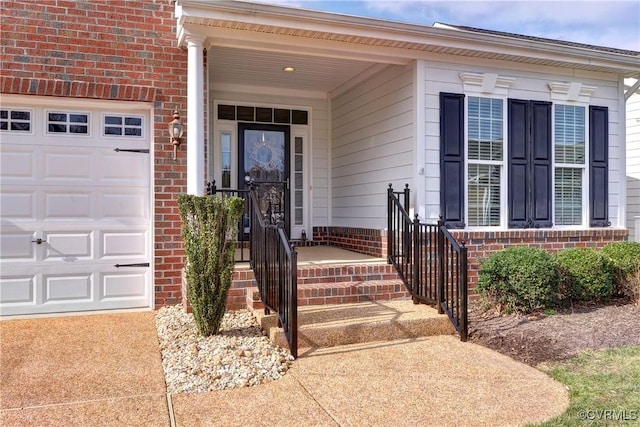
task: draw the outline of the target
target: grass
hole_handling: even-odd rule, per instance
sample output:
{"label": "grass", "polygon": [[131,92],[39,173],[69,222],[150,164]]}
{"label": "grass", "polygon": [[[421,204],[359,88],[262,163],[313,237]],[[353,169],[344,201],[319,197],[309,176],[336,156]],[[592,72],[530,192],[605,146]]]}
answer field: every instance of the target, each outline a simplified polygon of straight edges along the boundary
{"label": "grass", "polygon": [[566,385],[569,391],[570,405],[565,413],[545,423],[539,425],[540,427],[573,426],[597,426],[640,425],[640,346],[628,346],[608,350],[584,352],[569,361],[554,366],[547,372],[551,377]]}

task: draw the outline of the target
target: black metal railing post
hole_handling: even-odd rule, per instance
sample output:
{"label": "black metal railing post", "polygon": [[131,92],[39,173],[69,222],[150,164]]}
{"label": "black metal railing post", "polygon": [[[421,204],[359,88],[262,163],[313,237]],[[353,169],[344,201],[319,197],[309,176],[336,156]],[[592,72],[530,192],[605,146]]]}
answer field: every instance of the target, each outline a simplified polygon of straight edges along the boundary
{"label": "black metal railing post", "polygon": [[387,250],[387,254],[388,262],[392,262],[391,258],[393,253],[392,242],[394,238],[393,221],[392,214],[393,216],[393,200],[394,198],[392,185],[393,184],[389,183],[387,191]]}
{"label": "black metal railing post", "polygon": [[418,287],[421,291],[423,287],[423,282],[421,279],[421,252],[422,245],[420,244],[421,232],[420,222],[418,214],[416,213],[412,224],[413,242],[412,267],[413,267],[412,276],[412,288],[413,292],[412,297],[413,303],[418,305],[419,301],[415,294],[420,293]]}
{"label": "black metal railing post", "polygon": [[460,260],[462,269],[461,276],[461,302],[460,325],[460,333],[461,341],[467,341],[468,335],[468,291],[467,287],[468,281],[468,250],[463,239],[461,243]]}
{"label": "black metal railing post", "polygon": [[444,302],[445,284],[445,256],[444,239],[444,235],[441,230],[444,226],[444,222],[442,218],[438,221],[437,230],[437,240],[438,278],[438,284],[436,293],[438,313],[443,314],[442,302]]}

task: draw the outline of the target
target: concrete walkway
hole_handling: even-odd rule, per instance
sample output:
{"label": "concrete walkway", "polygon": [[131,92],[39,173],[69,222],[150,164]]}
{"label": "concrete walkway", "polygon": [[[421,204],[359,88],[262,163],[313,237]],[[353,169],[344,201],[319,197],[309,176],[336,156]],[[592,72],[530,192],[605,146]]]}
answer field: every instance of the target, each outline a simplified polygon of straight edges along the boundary
{"label": "concrete walkway", "polygon": [[197,394],[166,395],[152,312],[0,321],[0,426],[56,425],[199,426],[219,425],[268,426],[316,425],[320,426],[417,425],[506,426],[542,421],[562,413],[568,405],[567,393],[564,387],[541,372],[477,345],[460,342],[454,335],[303,351],[284,379],[257,387]]}

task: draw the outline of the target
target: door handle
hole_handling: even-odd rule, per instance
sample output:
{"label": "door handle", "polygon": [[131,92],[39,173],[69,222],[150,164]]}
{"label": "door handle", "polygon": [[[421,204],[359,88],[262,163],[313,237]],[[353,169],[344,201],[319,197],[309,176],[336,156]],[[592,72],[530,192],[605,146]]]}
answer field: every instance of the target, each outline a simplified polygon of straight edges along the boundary
{"label": "door handle", "polygon": [[35,239],[37,240],[31,240],[32,243],[37,243],[39,245],[43,243],[47,243],[45,242],[47,241],[40,238]]}

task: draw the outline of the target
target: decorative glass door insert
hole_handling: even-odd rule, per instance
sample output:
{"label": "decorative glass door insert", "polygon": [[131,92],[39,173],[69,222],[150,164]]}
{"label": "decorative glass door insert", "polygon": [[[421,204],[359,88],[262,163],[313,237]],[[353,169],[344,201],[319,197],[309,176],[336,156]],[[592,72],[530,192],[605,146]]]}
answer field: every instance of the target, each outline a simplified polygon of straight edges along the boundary
{"label": "decorative glass door insert", "polygon": [[289,149],[290,133],[289,126],[269,125],[249,123],[239,123],[239,174],[238,181],[242,187],[246,188],[248,181],[253,184],[259,199],[261,211],[266,215],[268,220],[275,222],[282,220],[289,235],[289,206],[290,199],[289,190],[289,166],[290,160]]}

